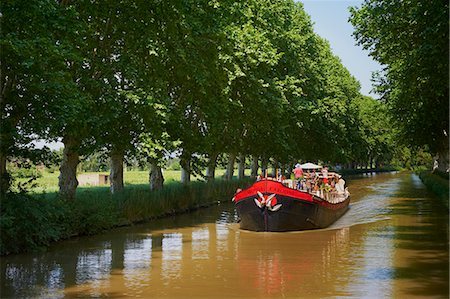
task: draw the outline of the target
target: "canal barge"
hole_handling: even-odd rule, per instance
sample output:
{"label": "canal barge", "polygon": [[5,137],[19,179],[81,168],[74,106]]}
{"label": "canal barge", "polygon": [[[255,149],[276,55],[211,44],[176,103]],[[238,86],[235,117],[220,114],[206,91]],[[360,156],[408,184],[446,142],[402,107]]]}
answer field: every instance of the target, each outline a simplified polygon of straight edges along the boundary
{"label": "canal barge", "polygon": [[[336,174],[336,179],[341,184],[331,188],[322,188],[318,190],[309,189],[305,184],[301,185],[301,181],[291,180],[284,180],[280,181],[272,178],[261,178],[250,187],[244,190],[239,190],[232,199],[235,205],[240,221],[240,228],[244,230],[278,232],[316,229],[328,227],[344,214],[348,209],[350,199],[350,195],[341,176]],[[316,181],[320,180],[320,176],[316,176]]]}

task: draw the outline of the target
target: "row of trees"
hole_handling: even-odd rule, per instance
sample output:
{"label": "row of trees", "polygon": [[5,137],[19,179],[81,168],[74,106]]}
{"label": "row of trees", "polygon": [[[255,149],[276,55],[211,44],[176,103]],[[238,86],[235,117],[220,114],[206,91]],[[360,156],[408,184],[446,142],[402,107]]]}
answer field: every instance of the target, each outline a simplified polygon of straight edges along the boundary
{"label": "row of trees", "polygon": [[123,189],[123,162],[125,156],[145,155],[150,165],[150,183],[152,189],[162,188],[163,179],[161,169],[164,158],[168,153],[179,153],[183,182],[188,184],[191,172],[199,173],[206,167],[206,179],[213,179],[217,157],[226,152],[231,167],[237,158],[242,165],[245,156],[253,156],[253,172],[257,171],[258,159],[264,169],[269,161],[275,165],[282,165],[300,158],[343,163],[388,162],[392,153],[393,135],[385,105],[359,93],[359,84],[331,51],[329,43],[314,33],[310,18],[299,3],[287,0],[144,1],[140,0],[100,1],[41,0],[35,1],[6,0],[1,3],[2,22],[1,51],[1,97],[0,172],[2,193],[9,189],[9,179],[6,167],[8,157],[29,154],[29,142],[34,139],[62,140],[64,147],[59,180],[60,194],[73,200],[77,186],[76,171],[80,156],[100,150],[108,150],[111,161],[111,192]]}
{"label": "row of trees", "polygon": [[398,140],[412,148],[425,147],[433,154],[438,163],[440,171],[448,171],[449,167],[449,33],[449,2],[444,0],[430,1],[410,0],[406,1],[386,0],[365,0],[361,8],[352,8],[350,20],[355,29],[354,36],[359,44],[369,51],[372,57],[383,65],[383,71],[375,75],[376,89],[386,103],[398,132]]}

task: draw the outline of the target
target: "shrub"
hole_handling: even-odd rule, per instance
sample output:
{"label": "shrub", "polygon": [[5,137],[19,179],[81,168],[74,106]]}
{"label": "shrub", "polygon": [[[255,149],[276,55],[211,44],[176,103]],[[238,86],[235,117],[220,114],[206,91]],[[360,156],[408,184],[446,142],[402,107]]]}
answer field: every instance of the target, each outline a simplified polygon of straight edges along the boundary
{"label": "shrub", "polygon": [[60,225],[66,212],[66,208],[62,201],[57,199],[49,200],[43,196],[32,196],[22,193],[7,193],[1,200],[0,228],[1,232],[0,245],[0,255],[22,251],[25,248],[31,250],[35,250],[48,245],[50,242],[58,240],[64,235],[64,228]]}
{"label": "shrub", "polygon": [[440,174],[431,173],[430,171],[424,171],[426,172],[421,172],[419,175],[422,181],[427,188],[434,193],[440,198],[441,198],[448,208],[449,206],[449,186],[448,173],[446,177]]}

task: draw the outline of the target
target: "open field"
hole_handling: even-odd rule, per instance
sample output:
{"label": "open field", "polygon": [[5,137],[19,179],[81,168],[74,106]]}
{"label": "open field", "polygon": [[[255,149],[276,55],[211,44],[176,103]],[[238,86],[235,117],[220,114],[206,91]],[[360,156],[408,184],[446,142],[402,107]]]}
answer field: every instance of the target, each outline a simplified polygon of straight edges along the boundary
{"label": "open field", "polygon": [[[59,170],[51,173],[45,170],[41,172],[42,176],[37,178],[35,182],[36,186],[30,190],[34,193],[50,192],[54,192],[58,191],[58,182]],[[128,185],[144,185],[148,184],[149,176],[149,171],[124,171],[124,181],[125,187]],[[165,180],[165,184],[169,184],[175,182],[180,182],[181,175],[181,171],[173,170],[164,170],[163,175]],[[216,178],[220,178],[224,175],[225,171],[224,169],[216,169]],[[109,185],[102,185],[100,186],[79,186],[79,189],[94,188],[104,188]],[[78,173],[78,175],[91,174],[110,174],[107,172],[93,172],[87,173]],[[250,176],[250,169],[246,169],[245,174],[246,176]],[[197,181],[200,179],[192,176],[192,181]],[[24,181],[27,179],[18,179],[19,183]],[[235,170],[235,175],[237,174],[237,170]]]}

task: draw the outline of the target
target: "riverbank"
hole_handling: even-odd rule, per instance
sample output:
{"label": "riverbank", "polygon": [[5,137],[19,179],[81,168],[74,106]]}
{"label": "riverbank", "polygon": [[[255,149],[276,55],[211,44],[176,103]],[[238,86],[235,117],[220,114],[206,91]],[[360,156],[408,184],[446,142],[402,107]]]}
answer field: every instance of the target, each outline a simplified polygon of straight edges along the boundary
{"label": "riverbank", "polygon": [[338,170],[337,172],[345,176],[351,175],[355,175],[369,173],[379,173],[396,171],[400,171],[402,169],[395,167],[385,167],[383,168],[376,168],[368,169],[364,168],[356,169],[346,169]]}
{"label": "riverbank", "polygon": [[450,197],[449,188],[449,173],[437,172],[433,173],[430,171],[424,171],[419,173],[419,176],[426,187],[440,198],[445,204],[448,209],[449,207],[449,195]]}
{"label": "riverbank", "polygon": [[221,201],[230,200],[237,188],[249,186],[253,180],[248,179],[227,181],[220,178],[210,183],[200,182],[193,182],[186,186],[176,182],[166,185],[163,190],[149,192],[147,184],[127,186],[120,194],[110,195],[108,187],[93,187],[77,191],[77,199],[73,201],[65,201],[60,199],[57,192],[28,194],[22,193],[11,193],[1,199],[0,230],[0,255],[4,255],[28,251],[44,250],[50,243],[77,236],[97,234],[116,227],[135,224],[216,204]]}

